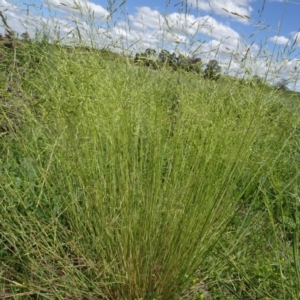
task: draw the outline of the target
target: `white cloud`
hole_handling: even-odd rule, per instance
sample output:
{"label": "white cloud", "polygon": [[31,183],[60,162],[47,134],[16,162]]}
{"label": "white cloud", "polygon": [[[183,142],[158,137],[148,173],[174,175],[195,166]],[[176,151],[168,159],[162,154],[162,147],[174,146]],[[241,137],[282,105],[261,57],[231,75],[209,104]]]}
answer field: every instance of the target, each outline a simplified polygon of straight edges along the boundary
{"label": "white cloud", "polygon": [[199,33],[201,33],[219,40],[223,40],[229,38],[235,40],[239,39],[239,34],[230,27],[219,22],[210,16],[199,17],[197,18],[192,15],[181,14],[177,13],[174,13],[167,16],[166,20],[164,25],[168,27],[168,29],[174,32],[179,32],[191,36],[191,37]]}
{"label": "white cloud", "polygon": [[[72,23],[72,19],[68,19],[68,17],[62,18],[50,16],[46,17],[41,14],[30,11],[26,12],[16,9],[10,9],[2,13],[7,20],[8,25],[20,36],[23,32],[27,31],[30,37],[34,38],[38,32],[43,34],[44,33],[48,35],[50,41],[56,40],[59,37],[66,43],[77,40],[78,42],[78,38],[76,30]],[[87,37],[90,29],[87,23],[83,21],[78,26],[81,32],[83,37]],[[5,30],[3,28],[2,32]]]}
{"label": "white cloud", "polygon": [[[174,13],[169,15],[163,15],[156,10],[153,10],[148,7],[139,7],[134,15],[128,15],[129,24],[122,21],[115,23],[113,27],[108,30],[97,28],[93,28],[93,33],[96,33],[95,40],[101,41],[101,45],[106,43],[120,47],[125,49],[134,45],[129,52],[135,49],[142,49],[146,47],[158,48],[162,45],[170,50],[178,49],[185,44],[185,51],[192,52],[187,49],[192,47],[192,45],[199,44],[201,49],[201,44],[196,42],[200,40],[207,40],[203,45],[207,44],[212,52],[221,50],[224,52],[233,51],[239,42],[239,34],[229,26],[219,22],[210,16],[199,17],[189,14]],[[66,41],[77,35],[77,31],[74,27],[74,20],[77,20],[76,8],[71,0],[49,0],[48,5],[52,8],[52,12],[59,11],[65,14],[62,18],[49,16],[45,17],[40,14],[31,13],[27,16],[16,9],[15,13],[11,10],[5,13],[11,21],[13,18],[14,29],[20,34],[26,29],[33,38],[35,31],[35,27],[42,28],[47,28],[49,33],[56,31]],[[88,38],[91,30],[83,17],[77,24],[82,36]],[[106,15],[109,13],[101,7],[96,5],[96,11],[95,16]],[[86,9],[94,7],[92,2],[87,2]],[[77,6],[84,3],[80,0],[82,2],[77,2]]]}
{"label": "white cloud", "polygon": [[234,30],[232,28],[217,21],[213,18],[209,16],[204,17],[200,18],[199,22],[201,25],[201,30],[200,28],[201,33],[208,35],[220,40],[224,40],[230,38],[233,43],[237,43],[236,42],[239,38],[239,34]]}
{"label": "white cloud", "polygon": [[[21,34],[26,31],[28,31],[29,32],[31,27],[29,23],[28,25],[28,20],[26,17],[19,13],[19,11],[13,7],[12,8],[7,10],[3,12],[3,14],[6,19],[8,25],[11,29],[15,31],[15,33],[20,35]],[[5,28],[3,25],[1,32],[4,32],[4,28]],[[34,32],[34,29],[32,28],[33,31],[31,32]]]}
{"label": "white cloud", "polygon": [[285,45],[289,44],[289,41],[291,41],[287,38],[283,36],[273,36],[275,37],[271,37],[269,40],[274,43],[277,44],[281,45]]}
{"label": "white cloud", "polygon": [[130,31],[135,31],[139,32],[141,37],[150,33],[160,38],[166,38],[170,42],[188,43],[188,40],[197,40],[199,34],[206,35],[208,40],[213,38],[220,41],[230,40],[231,45],[236,45],[239,39],[239,34],[230,27],[216,20],[212,16],[196,17],[190,14],[176,13],[163,16],[158,11],[145,7],[139,7],[135,15],[129,15],[130,25]]}
{"label": "white cloud", "polygon": [[134,29],[155,29],[157,30],[161,28],[164,17],[156,10],[152,10],[148,7],[138,7],[137,9],[137,13],[134,15],[129,15],[129,20],[130,20],[132,24]]}
{"label": "white cloud", "polygon": [[5,0],[0,0],[0,10],[11,9],[15,9],[18,8]]}
{"label": "white cloud", "polygon": [[203,10],[209,12],[213,12],[219,15],[226,17],[234,18],[237,21],[244,23],[248,23],[249,21],[247,17],[250,17],[253,10],[250,4],[253,0],[227,0],[229,1],[219,0],[202,1],[196,0],[188,0],[187,2],[194,7],[198,8],[199,10]]}
{"label": "white cloud", "polygon": [[94,15],[95,21],[106,21],[106,20],[109,16],[109,12],[101,6],[89,1],[81,0],[45,0],[45,3],[50,6],[50,9],[52,7],[62,12],[68,13],[72,13],[81,14],[86,17],[92,14]]}

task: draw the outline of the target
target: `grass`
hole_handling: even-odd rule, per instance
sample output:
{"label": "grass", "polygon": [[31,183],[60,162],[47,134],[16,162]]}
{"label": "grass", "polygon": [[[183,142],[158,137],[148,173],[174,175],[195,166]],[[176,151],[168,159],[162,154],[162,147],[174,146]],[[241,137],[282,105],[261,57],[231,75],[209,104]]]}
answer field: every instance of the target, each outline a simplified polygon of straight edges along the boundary
{"label": "grass", "polygon": [[2,299],[163,299],[300,299],[299,250],[299,106],[295,99],[286,100],[290,94],[277,92],[265,86],[241,85],[226,81],[209,81],[188,72],[174,72],[167,68],[156,71],[131,64],[128,59],[111,59],[102,51],[87,52],[75,47],[68,48],[32,41],[13,49],[3,49],[5,60],[1,62],[1,115],[2,133],[0,143],[0,202],[1,206],[0,245],[0,294]]}

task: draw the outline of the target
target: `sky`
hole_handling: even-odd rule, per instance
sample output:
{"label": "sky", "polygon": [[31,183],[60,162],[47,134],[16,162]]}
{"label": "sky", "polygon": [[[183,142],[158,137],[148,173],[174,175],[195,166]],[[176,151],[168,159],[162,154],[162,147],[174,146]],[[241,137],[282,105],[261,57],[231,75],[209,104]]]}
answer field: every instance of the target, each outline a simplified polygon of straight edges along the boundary
{"label": "sky", "polygon": [[[219,60],[223,73],[238,77],[258,75],[273,84],[283,79],[287,79],[289,89],[300,91],[300,0],[209,0],[126,0],[37,0],[16,2],[7,0],[0,0],[0,10],[4,12],[11,27],[19,34],[27,31],[33,38],[36,33],[47,29],[56,38],[68,43],[79,39],[77,27],[80,32],[80,38],[88,43],[92,42],[96,45],[109,48],[114,51],[133,55],[138,52],[142,52],[147,48],[153,48],[158,52],[163,49],[190,57],[200,57],[204,64],[213,59]],[[0,21],[0,32],[4,32],[4,26]]]}

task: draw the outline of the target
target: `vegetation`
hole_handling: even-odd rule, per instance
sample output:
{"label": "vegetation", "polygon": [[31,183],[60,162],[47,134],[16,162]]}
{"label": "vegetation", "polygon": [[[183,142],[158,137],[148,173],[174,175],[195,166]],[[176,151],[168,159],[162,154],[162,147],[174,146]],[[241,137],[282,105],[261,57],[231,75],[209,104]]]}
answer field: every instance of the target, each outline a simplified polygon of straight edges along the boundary
{"label": "vegetation", "polygon": [[[217,61],[209,61],[203,77],[196,72],[185,72],[191,65],[183,55],[170,60],[167,52],[159,52],[159,68],[150,68],[157,64],[149,63],[156,52],[148,50],[142,56],[148,63],[137,64],[141,56],[136,59],[93,49],[50,44],[45,40],[29,40],[25,34],[22,41],[6,36],[1,44],[0,83],[0,298],[23,299],[141,299],[145,300],[188,299],[300,299],[300,277],[299,232],[300,220],[299,183],[300,149],[299,98],[297,93],[275,89],[263,84],[241,84],[240,80],[220,75],[221,69]],[[175,62],[179,67],[174,71]]]}
{"label": "vegetation", "polygon": [[288,81],[285,79],[281,79],[281,80],[277,82],[276,87],[278,89],[283,91],[287,91],[288,90],[287,83],[288,85]]}
{"label": "vegetation", "polygon": [[175,71],[182,70],[189,72],[194,72],[198,74],[202,74],[202,60],[199,58],[190,58],[186,57],[182,54],[179,54],[177,57],[175,53],[171,53],[164,49],[161,50],[158,56],[156,50],[149,48],[147,48],[144,53],[136,53],[134,60],[135,63],[139,65],[150,67],[156,70],[159,69],[169,67]]}
{"label": "vegetation", "polygon": [[210,60],[207,65],[204,74],[204,78],[216,80],[220,78],[221,71],[221,67],[220,67],[218,62],[215,60]]}

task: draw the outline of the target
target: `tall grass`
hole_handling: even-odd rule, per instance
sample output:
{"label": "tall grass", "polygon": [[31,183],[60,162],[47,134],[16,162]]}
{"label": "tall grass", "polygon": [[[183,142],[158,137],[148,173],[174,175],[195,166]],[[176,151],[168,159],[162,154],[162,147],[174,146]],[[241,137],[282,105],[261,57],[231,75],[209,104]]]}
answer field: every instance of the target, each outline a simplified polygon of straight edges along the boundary
{"label": "tall grass", "polygon": [[[208,81],[192,73],[174,72],[167,68],[156,71],[131,64],[130,58],[110,60],[104,51],[93,51],[33,41],[14,51],[6,50],[8,59],[14,60],[16,55],[27,71],[18,86],[24,100],[21,125],[1,137],[0,192],[1,205],[0,246],[0,289],[2,298],[27,299],[168,299],[184,298],[192,282],[205,280],[209,287],[198,289],[191,299],[204,295],[215,299],[223,297],[250,298],[297,299],[299,295],[299,166],[298,138],[299,134],[299,121],[296,113],[283,103],[279,94],[264,86],[242,85],[237,81],[232,83]],[[6,109],[2,109],[2,118],[9,119]]]}

